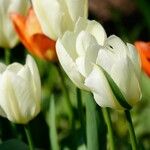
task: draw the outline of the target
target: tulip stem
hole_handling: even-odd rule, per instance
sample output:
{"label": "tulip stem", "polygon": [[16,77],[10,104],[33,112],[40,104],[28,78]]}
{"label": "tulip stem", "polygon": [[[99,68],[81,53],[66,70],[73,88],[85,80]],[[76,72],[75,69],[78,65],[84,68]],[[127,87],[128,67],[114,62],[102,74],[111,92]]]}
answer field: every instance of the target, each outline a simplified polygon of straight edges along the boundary
{"label": "tulip stem", "polygon": [[137,142],[135,133],[132,121],[131,115],[129,110],[125,110],[125,114],[126,118],[129,131],[130,137],[132,148],[132,150],[137,150]]}
{"label": "tulip stem", "polygon": [[72,106],[69,94],[67,87],[65,83],[65,81],[62,69],[61,68],[59,65],[60,64],[55,64],[56,67],[60,78],[61,80],[62,87],[64,91],[66,98],[70,111],[71,115],[72,113]]}
{"label": "tulip stem", "polygon": [[10,64],[10,49],[6,48],[5,51],[5,61],[6,65]]}
{"label": "tulip stem", "polygon": [[114,137],[112,125],[111,119],[110,115],[109,110],[108,108],[102,108],[102,110],[105,121],[106,124],[108,129],[108,136],[110,143],[110,148],[111,150],[115,150],[115,146]]}
{"label": "tulip stem", "polygon": [[34,150],[34,148],[31,136],[28,126],[29,125],[24,125],[24,128],[27,139],[29,146],[29,150]]}
{"label": "tulip stem", "polygon": [[[81,90],[78,88],[76,88],[77,102],[78,107],[79,117],[81,125],[81,130],[82,128],[83,133],[86,133],[84,132],[85,128],[85,121],[84,123],[85,119],[84,117],[83,106],[82,99]],[[85,135],[84,134],[84,136],[85,136]]]}

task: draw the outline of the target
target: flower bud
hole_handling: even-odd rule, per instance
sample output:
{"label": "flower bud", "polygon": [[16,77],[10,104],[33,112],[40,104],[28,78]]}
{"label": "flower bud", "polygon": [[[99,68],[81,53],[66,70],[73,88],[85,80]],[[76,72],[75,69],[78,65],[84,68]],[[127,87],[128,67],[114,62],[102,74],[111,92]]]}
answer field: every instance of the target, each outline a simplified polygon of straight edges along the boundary
{"label": "flower bud", "polygon": [[26,64],[24,66],[18,63],[14,63],[7,66],[1,63],[0,64],[0,115],[4,117],[6,117],[11,121],[15,123],[24,124],[28,123],[31,119],[32,119],[40,112],[41,94],[41,84],[38,69],[35,62],[32,57],[28,55],[26,60]]}

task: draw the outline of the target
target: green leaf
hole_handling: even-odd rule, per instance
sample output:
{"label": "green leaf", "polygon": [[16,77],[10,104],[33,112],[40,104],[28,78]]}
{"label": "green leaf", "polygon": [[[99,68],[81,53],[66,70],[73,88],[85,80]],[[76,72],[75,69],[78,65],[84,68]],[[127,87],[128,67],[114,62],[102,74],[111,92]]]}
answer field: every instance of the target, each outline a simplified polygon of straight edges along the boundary
{"label": "green leaf", "polygon": [[86,101],[86,124],[87,140],[87,150],[97,150],[99,149],[98,132],[97,119],[96,114],[97,116],[96,111],[96,105],[94,100],[90,98],[89,97]]}
{"label": "green leaf", "polygon": [[17,139],[12,139],[7,141],[6,141],[1,144],[0,145],[0,150],[29,150],[28,146],[24,143]]}
{"label": "green leaf", "polygon": [[120,105],[126,109],[131,109],[132,107],[128,104],[126,99],[125,98],[117,85],[108,73],[101,67],[102,70],[105,76],[106,77],[109,84],[117,100]]}
{"label": "green leaf", "polygon": [[147,0],[137,0],[136,2],[138,7],[140,10],[144,18],[146,23],[147,23],[146,26],[147,24],[149,30],[150,26],[150,18],[149,20],[150,12],[150,2]]}
{"label": "green leaf", "polygon": [[59,147],[57,133],[56,125],[55,116],[55,104],[54,95],[52,95],[50,101],[51,99],[50,104],[49,117],[50,117],[49,121],[50,129],[50,138],[52,150],[59,150]]}

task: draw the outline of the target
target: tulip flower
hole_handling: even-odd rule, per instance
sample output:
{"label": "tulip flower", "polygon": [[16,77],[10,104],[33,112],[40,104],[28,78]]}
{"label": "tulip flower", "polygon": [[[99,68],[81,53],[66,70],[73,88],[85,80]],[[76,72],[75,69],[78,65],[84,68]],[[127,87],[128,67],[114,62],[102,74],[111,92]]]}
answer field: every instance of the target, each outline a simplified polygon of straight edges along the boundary
{"label": "tulip flower", "polygon": [[26,0],[0,0],[0,15],[1,19],[0,24],[0,47],[7,48],[12,48],[17,44],[18,40],[18,38],[15,32],[14,28],[10,19],[10,13],[15,11],[16,12],[20,13],[21,14],[25,14],[29,5],[29,2]]}
{"label": "tulip flower", "polygon": [[54,40],[57,40],[57,38],[63,35],[65,31],[74,29],[74,26],[79,17],[82,17],[87,18],[88,6],[88,0],[47,0],[32,0],[33,7],[36,15],[39,21],[43,31],[48,37]]}
{"label": "tulip flower", "polygon": [[113,35],[113,36],[108,37],[104,46],[100,48],[99,52],[98,53],[96,63],[93,68],[93,69],[85,81],[85,85],[90,88],[98,105],[102,106],[103,107],[110,107],[116,109],[130,109],[140,100],[141,96],[141,92],[139,84],[140,72],[140,63],[138,55],[137,55],[135,47],[131,44],[127,43],[127,45],[119,38],[118,37]]}
{"label": "tulip flower", "polygon": [[85,77],[89,74],[93,67],[92,63],[95,63],[97,56],[99,50],[101,45],[104,45],[107,36],[106,35],[105,31],[101,25],[98,22],[94,21],[90,21],[86,19],[80,17],[76,24],[74,32],[68,31],[60,38],[57,41],[56,46],[56,50],[59,61],[66,73],[70,78],[76,85],[78,87],[82,89],[88,90],[88,89],[84,84]]}
{"label": "tulip flower", "polygon": [[50,39],[45,35],[44,35],[42,31],[39,23],[32,8],[29,11],[27,16],[26,17],[21,15],[21,14],[16,13],[12,13],[11,16],[11,18],[13,22],[15,29],[21,41],[29,51],[30,52],[35,55],[42,59],[50,61],[56,61],[57,59],[57,57],[55,49],[55,41],[54,41]]}
{"label": "tulip flower", "polygon": [[150,75],[150,42],[146,42],[139,41],[135,42],[135,45],[140,55],[141,60],[142,68],[149,77]]}
{"label": "tulip flower", "polygon": [[18,63],[14,63],[7,66],[5,64],[1,63],[0,64],[0,115],[7,118],[14,123],[25,124],[27,123],[32,119],[40,112],[41,92],[41,86],[39,74],[38,69],[35,62],[32,57],[28,55],[26,60],[26,64],[24,66]]}

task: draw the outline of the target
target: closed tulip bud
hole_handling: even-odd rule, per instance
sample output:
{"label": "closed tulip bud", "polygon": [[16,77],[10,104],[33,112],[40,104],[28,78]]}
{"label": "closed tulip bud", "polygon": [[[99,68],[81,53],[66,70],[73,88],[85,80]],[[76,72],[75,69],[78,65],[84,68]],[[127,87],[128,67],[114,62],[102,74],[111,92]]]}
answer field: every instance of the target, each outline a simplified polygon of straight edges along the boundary
{"label": "closed tulip bud", "polygon": [[76,85],[78,87],[82,89],[88,90],[88,88],[84,85],[84,81],[85,79],[91,71],[93,67],[92,63],[96,63],[96,59],[98,54],[99,48],[100,50],[101,45],[104,45],[106,39],[106,35],[105,31],[101,25],[98,22],[94,21],[90,21],[86,19],[80,17],[76,24],[74,32],[68,31],[60,38],[57,41],[56,46],[56,50],[59,61],[66,73],[69,77]]}
{"label": "closed tulip bud", "polygon": [[43,31],[48,37],[54,40],[57,40],[58,37],[62,36],[65,31],[74,29],[74,26],[79,17],[82,17],[87,18],[88,6],[88,1],[86,0],[32,0],[33,7],[36,14],[36,16],[37,16]]}
{"label": "closed tulip bud", "polygon": [[14,123],[25,124],[27,123],[32,119],[40,112],[41,92],[41,86],[39,74],[38,69],[35,62],[32,57],[28,55],[26,60],[26,64],[24,66],[18,63],[14,63],[7,66],[1,63],[0,64],[0,115],[7,118]]}
{"label": "closed tulip bud", "polygon": [[17,12],[21,14],[25,14],[29,5],[29,1],[25,0],[0,0],[0,15],[1,19],[0,24],[0,47],[7,48],[12,48],[17,44],[18,40],[18,39],[13,26],[10,18],[10,13],[13,12]]}
{"label": "closed tulip bud", "polygon": [[141,92],[139,84],[140,72],[140,62],[135,47],[131,44],[127,43],[127,45],[119,38],[115,36],[110,36],[106,41],[105,46],[100,48],[97,58],[96,63],[93,68],[93,69],[85,81],[85,85],[90,88],[98,105],[102,106],[103,107],[110,107],[116,109],[130,109],[140,100],[141,96]]}

